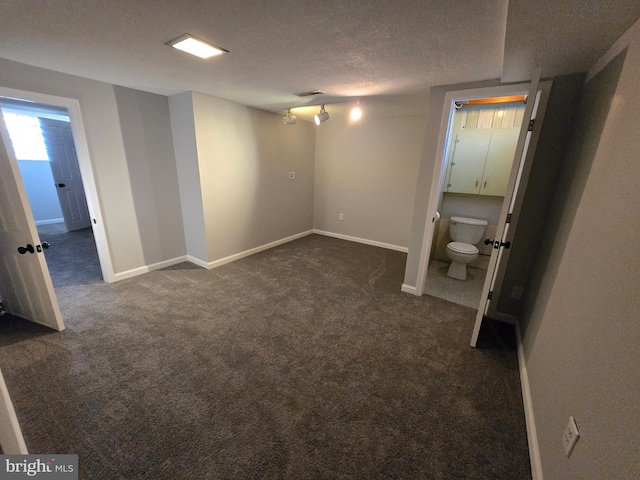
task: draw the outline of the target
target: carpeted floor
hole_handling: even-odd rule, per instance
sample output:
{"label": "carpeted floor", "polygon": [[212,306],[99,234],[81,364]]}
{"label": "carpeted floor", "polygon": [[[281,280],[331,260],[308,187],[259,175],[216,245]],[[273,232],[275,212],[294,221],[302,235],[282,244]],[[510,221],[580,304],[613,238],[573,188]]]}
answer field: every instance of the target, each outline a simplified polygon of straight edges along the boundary
{"label": "carpeted floor", "polygon": [[56,291],[68,329],[59,334],[7,315],[0,319],[0,362],[30,453],[79,453],[81,479],[531,479],[513,331],[492,325],[481,332],[483,349],[468,347],[476,311],[428,295],[420,298],[400,292],[406,255],[399,252],[313,235],[209,271],[185,263],[113,284],[95,283],[57,287]]}

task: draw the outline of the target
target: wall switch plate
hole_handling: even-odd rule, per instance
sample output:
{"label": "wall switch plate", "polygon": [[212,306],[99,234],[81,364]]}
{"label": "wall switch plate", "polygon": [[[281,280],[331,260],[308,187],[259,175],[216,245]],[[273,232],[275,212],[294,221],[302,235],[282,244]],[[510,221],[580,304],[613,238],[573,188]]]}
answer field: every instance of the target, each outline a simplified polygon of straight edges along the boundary
{"label": "wall switch plate", "polygon": [[290,179],[294,179],[295,177],[295,172],[289,172],[289,177]]}
{"label": "wall switch plate", "polygon": [[344,216],[343,213],[339,213],[339,220],[342,221],[344,220]]}
{"label": "wall switch plate", "polygon": [[571,455],[573,449],[580,436],[575,420],[573,416],[570,416],[568,424],[563,434],[562,440],[567,458]]}

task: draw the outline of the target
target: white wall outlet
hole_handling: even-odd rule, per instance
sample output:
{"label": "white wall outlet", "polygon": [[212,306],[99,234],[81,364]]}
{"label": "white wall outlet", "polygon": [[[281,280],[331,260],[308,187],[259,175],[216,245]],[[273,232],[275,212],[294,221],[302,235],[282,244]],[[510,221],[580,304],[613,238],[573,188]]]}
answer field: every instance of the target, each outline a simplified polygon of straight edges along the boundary
{"label": "white wall outlet", "polygon": [[525,291],[524,287],[520,286],[514,286],[512,290],[511,297],[512,298],[517,300],[521,300],[523,296]]}
{"label": "white wall outlet", "polygon": [[344,220],[344,216],[343,213],[339,213],[339,220],[342,221]]}
{"label": "white wall outlet", "polygon": [[289,177],[290,179],[294,179],[295,177],[295,172],[291,171],[293,172],[289,172]]}
{"label": "white wall outlet", "polygon": [[567,458],[570,457],[572,451],[574,447],[580,436],[575,420],[573,416],[570,416],[568,424],[563,434],[562,440],[565,451]]}

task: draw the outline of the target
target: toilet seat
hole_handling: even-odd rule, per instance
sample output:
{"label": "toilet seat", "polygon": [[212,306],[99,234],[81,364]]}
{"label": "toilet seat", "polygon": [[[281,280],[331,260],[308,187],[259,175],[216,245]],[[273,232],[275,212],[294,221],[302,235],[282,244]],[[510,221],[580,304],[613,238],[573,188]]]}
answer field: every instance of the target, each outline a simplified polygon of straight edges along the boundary
{"label": "toilet seat", "polygon": [[479,253],[479,250],[473,245],[461,242],[450,242],[446,247],[450,249],[455,252],[463,254],[474,254]]}

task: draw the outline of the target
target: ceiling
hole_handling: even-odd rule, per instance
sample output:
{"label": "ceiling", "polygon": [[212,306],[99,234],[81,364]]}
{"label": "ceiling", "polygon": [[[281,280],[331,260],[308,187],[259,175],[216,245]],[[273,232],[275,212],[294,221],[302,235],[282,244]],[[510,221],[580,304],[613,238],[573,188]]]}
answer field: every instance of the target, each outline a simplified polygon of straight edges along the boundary
{"label": "ceiling", "polygon": [[[164,95],[193,90],[274,112],[292,107],[372,97],[409,99],[426,92],[430,86],[495,79],[510,82],[529,79],[533,66],[542,66],[543,77],[586,71],[626,29],[640,17],[639,0],[455,0],[352,0],[231,0],[223,1],[111,0],[107,2],[67,1],[3,0],[0,5],[0,57],[40,67]],[[231,51],[223,56],[202,60],[166,46],[166,42],[187,32]],[[320,89],[325,95],[301,98],[295,94]]]}

